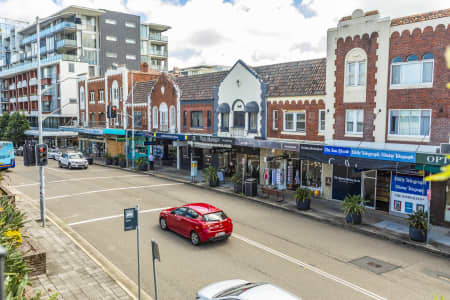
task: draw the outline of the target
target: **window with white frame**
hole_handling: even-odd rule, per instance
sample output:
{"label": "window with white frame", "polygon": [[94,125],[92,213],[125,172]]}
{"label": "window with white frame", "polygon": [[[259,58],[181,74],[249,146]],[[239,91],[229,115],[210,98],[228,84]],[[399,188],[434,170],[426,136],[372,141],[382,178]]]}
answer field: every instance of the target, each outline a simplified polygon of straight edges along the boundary
{"label": "window with white frame", "polygon": [[118,83],[117,81],[113,81],[112,88],[112,105],[118,106],[119,104],[119,88]]}
{"label": "window with white frame", "polygon": [[117,53],[109,52],[107,52],[105,53],[106,57],[113,58],[117,58]]}
{"label": "window with white frame", "polygon": [[324,132],[325,130],[325,110],[319,110],[319,132]]}
{"label": "window with white frame", "polygon": [[272,121],[273,126],[273,130],[278,130],[278,110],[273,110],[272,120],[273,122]]}
{"label": "window with white frame", "polygon": [[431,110],[427,109],[396,109],[389,111],[389,135],[404,136],[418,136],[425,137],[430,135],[431,114]]}
{"label": "window with white frame", "polygon": [[80,99],[80,109],[83,110],[85,109],[85,91],[83,86],[81,86],[80,89],[80,95],[79,93]]}
{"label": "window with white frame", "polygon": [[203,111],[191,111],[191,128],[203,128]]}
{"label": "window with white frame", "polygon": [[152,118],[153,118],[152,122],[153,120],[153,128],[158,128],[158,109],[155,105],[153,108]]}
{"label": "window with white frame", "polygon": [[160,130],[164,130],[164,131],[168,129],[168,121],[169,123],[168,116],[168,108],[166,103],[164,102],[163,101],[160,105],[159,109],[160,111]]}
{"label": "window with white frame", "polygon": [[136,44],[136,40],[132,39],[125,39],[125,42],[128,44]]}
{"label": "window with white frame", "polygon": [[134,114],[134,127],[142,127],[142,112],[140,111],[135,111]]}
{"label": "window with white frame", "polygon": [[104,103],[104,90],[100,90],[99,93],[99,103]]}
{"label": "window with white frame", "polygon": [[174,130],[176,127],[176,110],[174,105],[170,106],[169,117],[170,129]]}
{"label": "window with white frame", "polygon": [[228,131],[229,129],[229,113],[221,113],[221,130],[224,131]]}
{"label": "window with white frame", "polygon": [[90,93],[90,99],[89,103],[91,104],[95,104],[95,93],[96,92],[92,91]]}
{"label": "window with white frame", "polygon": [[283,130],[285,131],[300,132],[304,133],[306,129],[306,113],[304,112],[284,112],[284,126]]}
{"label": "window with white frame", "polygon": [[363,86],[365,85],[366,73],[366,61],[362,61],[358,62],[348,62],[347,65],[347,74],[346,78],[347,86]]}
{"label": "window with white frame", "polygon": [[106,40],[109,41],[117,42],[115,41],[117,41],[117,37],[113,36],[106,36]]}
{"label": "window with white frame", "polygon": [[432,53],[426,53],[420,61],[417,55],[409,55],[404,63],[402,57],[398,56],[393,58],[391,65],[391,86],[410,85],[431,84],[433,81],[434,57]]}
{"label": "window with white frame", "polygon": [[136,60],[136,55],[133,55],[127,54],[126,57],[127,60]]}
{"label": "window with white frame", "polygon": [[133,22],[125,22],[125,26],[131,28],[135,28],[136,26],[137,25]]}
{"label": "window with white frame", "polygon": [[363,132],[364,112],[363,110],[346,110],[346,123],[345,132],[349,134],[362,134]]}
{"label": "window with white frame", "polygon": [[249,120],[249,131],[256,131],[257,129],[257,117],[258,113],[256,112],[249,112],[249,116],[248,114]]}
{"label": "window with white frame", "polygon": [[112,19],[105,19],[105,23],[107,24],[116,25],[117,21],[116,23],[116,20]]}

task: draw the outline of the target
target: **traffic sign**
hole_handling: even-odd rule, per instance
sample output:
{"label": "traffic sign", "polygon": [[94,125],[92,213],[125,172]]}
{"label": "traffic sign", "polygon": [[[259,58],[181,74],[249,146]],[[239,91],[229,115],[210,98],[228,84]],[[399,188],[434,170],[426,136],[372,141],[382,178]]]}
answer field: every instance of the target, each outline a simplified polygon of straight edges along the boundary
{"label": "traffic sign", "polygon": [[137,226],[137,212],[135,208],[126,208],[128,209],[124,209],[124,231],[128,231],[135,230]]}

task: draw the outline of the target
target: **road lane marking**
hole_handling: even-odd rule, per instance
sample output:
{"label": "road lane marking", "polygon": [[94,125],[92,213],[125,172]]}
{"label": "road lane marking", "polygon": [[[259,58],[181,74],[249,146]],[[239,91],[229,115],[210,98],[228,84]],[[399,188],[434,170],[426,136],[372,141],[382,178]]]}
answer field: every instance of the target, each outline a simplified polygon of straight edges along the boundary
{"label": "road lane marking", "polygon": [[[81,221],[68,224],[69,226],[73,226],[83,224],[89,223],[106,220],[122,217],[123,217],[123,214],[118,214],[120,215],[116,215],[110,216],[97,218]],[[145,210],[139,211],[140,214],[145,213],[159,211],[170,208],[171,207],[164,207],[162,208],[158,208]]]}
{"label": "road lane marking", "polygon": [[[124,176],[115,176],[95,177],[88,177],[76,178],[60,180],[46,182],[46,184],[54,183],[58,183],[76,181],[90,180],[105,179],[121,178],[132,177],[149,177],[146,175],[126,175]],[[12,186],[12,187],[16,188],[32,186],[35,186],[41,184],[38,182],[35,183],[23,184]]]}
{"label": "road lane marking", "polygon": [[326,278],[341,284],[348,287],[369,297],[374,299],[381,300],[386,300],[388,299],[367,290],[356,285],[352,283],[321,270],[313,266],[303,262],[297,259],[280,252],[257,242],[244,237],[238,234],[233,233],[232,237],[236,238],[242,241],[259,249],[267,252],[285,260],[309,270]]}
{"label": "road lane marking", "polygon": [[129,187],[113,188],[109,189],[97,190],[85,192],[62,195],[61,195],[50,197],[46,197],[47,200],[58,199],[71,197],[84,195],[97,193],[115,191],[125,190],[134,189],[148,188],[159,187],[170,186],[181,185],[185,183],[171,183],[169,184],[161,184],[153,185],[135,186]]}
{"label": "road lane marking", "polygon": [[57,169],[55,168],[49,167],[45,167],[45,169],[52,170],[58,172],[66,173],[66,171]]}

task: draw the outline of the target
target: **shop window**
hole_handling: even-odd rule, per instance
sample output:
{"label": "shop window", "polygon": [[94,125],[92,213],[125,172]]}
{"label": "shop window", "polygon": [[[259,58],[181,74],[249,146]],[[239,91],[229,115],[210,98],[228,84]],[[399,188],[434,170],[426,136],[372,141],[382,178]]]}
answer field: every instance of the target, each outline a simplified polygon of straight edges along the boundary
{"label": "shop window", "polygon": [[424,55],[422,60],[419,60],[416,55],[412,55],[408,56],[407,61],[403,62],[398,60],[397,57],[392,60],[391,67],[391,86],[400,85],[412,85],[432,83],[433,81],[434,57],[430,52]]}
{"label": "shop window", "polygon": [[158,109],[155,105],[155,107],[153,107],[153,128],[158,128]]}
{"label": "shop window", "polygon": [[236,128],[245,128],[245,112],[243,111],[234,111],[233,114],[233,127]]}
{"label": "shop window", "polygon": [[278,110],[274,110],[273,113],[273,130],[278,130]]}
{"label": "shop window", "polygon": [[223,131],[227,132],[229,129],[229,113],[221,113],[221,131]]}
{"label": "shop window", "polygon": [[211,111],[207,111],[207,127],[210,128],[211,128],[212,121],[211,118]]}
{"label": "shop window", "polygon": [[192,111],[191,114],[191,128],[203,128],[203,112],[201,111]]}
{"label": "shop window", "polygon": [[320,162],[316,162],[304,160],[302,163],[301,183],[303,187],[320,188],[321,186],[321,181],[322,165]]}
{"label": "shop window", "polygon": [[319,132],[324,132],[325,130],[325,110],[319,110]]}
{"label": "shop window", "polygon": [[346,134],[362,134],[363,132],[363,121],[364,111],[362,110],[346,110]]}
{"label": "shop window", "polygon": [[256,132],[257,130],[257,112],[250,112],[249,115],[249,132]]}
{"label": "shop window", "polygon": [[301,132],[305,132],[306,124],[306,113],[304,112],[285,112],[284,115],[284,131]]}
{"label": "shop window", "polygon": [[408,136],[423,136],[425,137],[430,135],[431,110],[389,110],[389,135]]}

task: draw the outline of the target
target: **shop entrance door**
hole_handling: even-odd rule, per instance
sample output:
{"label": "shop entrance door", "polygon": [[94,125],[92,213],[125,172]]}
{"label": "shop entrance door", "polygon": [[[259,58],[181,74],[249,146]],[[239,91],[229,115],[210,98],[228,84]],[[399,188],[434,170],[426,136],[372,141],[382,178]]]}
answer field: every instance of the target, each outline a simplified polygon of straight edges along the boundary
{"label": "shop entrance door", "polygon": [[361,193],[363,198],[367,201],[366,206],[370,208],[376,208],[376,191],[377,171],[375,170],[369,170],[371,171],[366,171],[362,172],[362,183],[363,183],[361,187],[362,191]]}

